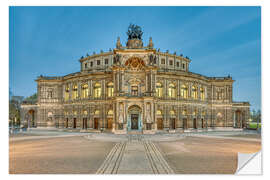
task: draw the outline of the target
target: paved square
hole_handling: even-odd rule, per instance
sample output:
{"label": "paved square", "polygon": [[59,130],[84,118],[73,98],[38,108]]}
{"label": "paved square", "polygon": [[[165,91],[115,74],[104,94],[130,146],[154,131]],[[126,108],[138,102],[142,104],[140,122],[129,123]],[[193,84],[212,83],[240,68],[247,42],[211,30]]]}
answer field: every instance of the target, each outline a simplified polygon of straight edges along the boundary
{"label": "paved square", "polygon": [[45,134],[30,134],[22,136],[19,135],[10,137],[9,161],[10,159],[9,170],[11,174],[109,174],[234,174],[237,167],[237,153],[251,153],[258,152],[261,148],[261,142],[259,134],[229,133],[222,133],[192,134],[188,136],[181,134],[134,135],[93,134],[87,133],[83,134],[75,133],[58,133],[45,136]]}

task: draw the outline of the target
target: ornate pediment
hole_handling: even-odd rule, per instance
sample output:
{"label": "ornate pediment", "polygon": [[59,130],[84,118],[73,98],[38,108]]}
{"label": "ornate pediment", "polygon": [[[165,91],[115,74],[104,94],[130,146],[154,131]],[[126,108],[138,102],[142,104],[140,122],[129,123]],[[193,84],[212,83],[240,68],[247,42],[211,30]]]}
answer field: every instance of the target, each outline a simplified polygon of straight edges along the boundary
{"label": "ornate pediment", "polygon": [[143,60],[141,58],[137,57],[132,57],[128,59],[125,63],[125,65],[126,69],[138,71],[139,70],[141,70],[145,68],[145,64]]}

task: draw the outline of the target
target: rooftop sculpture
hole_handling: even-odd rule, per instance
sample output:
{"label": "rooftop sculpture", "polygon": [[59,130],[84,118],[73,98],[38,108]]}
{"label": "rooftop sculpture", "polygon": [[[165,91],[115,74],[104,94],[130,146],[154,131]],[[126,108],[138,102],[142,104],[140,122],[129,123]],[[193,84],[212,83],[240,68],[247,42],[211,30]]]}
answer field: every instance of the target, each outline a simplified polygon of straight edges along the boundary
{"label": "rooftop sculpture", "polygon": [[141,41],[142,37],[142,33],[143,34],[142,30],[140,26],[134,24],[130,24],[128,28],[127,34],[128,36],[128,40],[133,39],[140,39]]}

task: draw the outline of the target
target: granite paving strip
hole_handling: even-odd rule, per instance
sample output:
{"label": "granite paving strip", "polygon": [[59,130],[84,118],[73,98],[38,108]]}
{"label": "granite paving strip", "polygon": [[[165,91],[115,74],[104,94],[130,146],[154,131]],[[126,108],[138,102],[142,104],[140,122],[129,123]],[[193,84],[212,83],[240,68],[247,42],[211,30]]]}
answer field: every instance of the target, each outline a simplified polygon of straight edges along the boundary
{"label": "granite paving strip", "polygon": [[97,174],[172,174],[174,173],[166,161],[163,157],[158,148],[150,141],[145,141],[142,135],[127,135],[128,141],[124,141],[115,145],[107,156],[105,160],[96,173]]}
{"label": "granite paving strip", "polygon": [[155,174],[174,174],[174,171],[170,167],[164,158],[159,150],[155,145],[155,144],[150,141],[145,141],[144,145],[148,155],[148,157],[152,165],[152,169],[153,169]]}
{"label": "granite paving strip", "polygon": [[119,165],[122,159],[124,149],[126,148],[126,142],[119,142],[121,143],[116,143],[116,145],[115,145],[107,156],[105,160],[98,170],[97,170],[96,174],[116,174],[119,167]]}

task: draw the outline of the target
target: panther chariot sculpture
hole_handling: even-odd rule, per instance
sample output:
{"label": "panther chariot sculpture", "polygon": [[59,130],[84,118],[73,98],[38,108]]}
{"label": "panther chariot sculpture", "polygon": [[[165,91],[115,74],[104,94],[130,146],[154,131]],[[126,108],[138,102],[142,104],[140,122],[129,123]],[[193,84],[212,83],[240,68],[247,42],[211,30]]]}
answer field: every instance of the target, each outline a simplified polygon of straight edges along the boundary
{"label": "panther chariot sculpture", "polygon": [[128,40],[126,44],[127,48],[130,49],[136,49],[143,48],[142,36],[143,34],[142,30],[140,26],[134,24],[130,24],[128,28],[127,34],[128,36]]}

